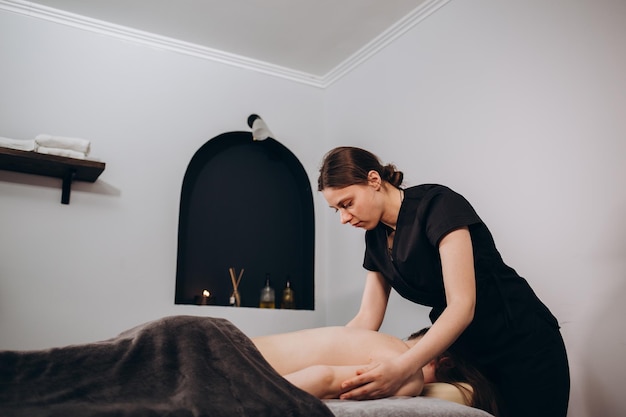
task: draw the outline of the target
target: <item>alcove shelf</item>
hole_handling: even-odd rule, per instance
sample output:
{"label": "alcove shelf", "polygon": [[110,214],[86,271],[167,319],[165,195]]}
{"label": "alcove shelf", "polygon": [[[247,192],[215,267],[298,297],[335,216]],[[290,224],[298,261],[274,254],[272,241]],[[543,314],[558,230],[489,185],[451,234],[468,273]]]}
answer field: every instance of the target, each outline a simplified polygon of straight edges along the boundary
{"label": "alcove shelf", "polygon": [[106,164],[102,162],[65,157],[53,155],[43,154],[33,151],[26,151],[0,147],[0,169],[18,172],[58,178],[62,179],[62,191],[61,204],[69,204],[72,181],[95,182],[100,175],[104,170]]}

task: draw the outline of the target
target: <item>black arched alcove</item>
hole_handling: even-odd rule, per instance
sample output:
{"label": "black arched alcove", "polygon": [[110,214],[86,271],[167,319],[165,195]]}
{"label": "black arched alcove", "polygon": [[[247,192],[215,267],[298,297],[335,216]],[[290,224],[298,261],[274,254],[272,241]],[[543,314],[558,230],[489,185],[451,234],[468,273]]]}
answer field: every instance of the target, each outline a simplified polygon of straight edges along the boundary
{"label": "black arched alcove", "polygon": [[180,304],[194,304],[205,288],[211,292],[211,304],[227,305],[233,289],[228,269],[233,266],[237,272],[245,268],[239,288],[242,307],[258,307],[260,291],[265,283],[266,272],[270,274],[272,286],[276,289],[277,307],[280,307],[280,296],[288,278],[295,293],[296,308],[314,310],[314,219],[312,191],[307,174],[297,158],[283,145],[271,138],[261,141],[253,141],[251,132],[228,132],[209,140],[193,156],[185,174],[181,192],[175,303]]}

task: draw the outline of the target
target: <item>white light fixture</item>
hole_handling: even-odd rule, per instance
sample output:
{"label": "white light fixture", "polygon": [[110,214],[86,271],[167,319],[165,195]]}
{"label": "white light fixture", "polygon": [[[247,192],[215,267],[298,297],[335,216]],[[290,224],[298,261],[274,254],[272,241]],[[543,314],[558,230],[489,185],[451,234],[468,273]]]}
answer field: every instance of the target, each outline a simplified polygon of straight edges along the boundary
{"label": "white light fixture", "polygon": [[252,131],[253,140],[257,141],[261,141],[273,136],[272,132],[269,129],[266,124],[261,117],[255,114],[251,114],[248,118],[247,122]]}

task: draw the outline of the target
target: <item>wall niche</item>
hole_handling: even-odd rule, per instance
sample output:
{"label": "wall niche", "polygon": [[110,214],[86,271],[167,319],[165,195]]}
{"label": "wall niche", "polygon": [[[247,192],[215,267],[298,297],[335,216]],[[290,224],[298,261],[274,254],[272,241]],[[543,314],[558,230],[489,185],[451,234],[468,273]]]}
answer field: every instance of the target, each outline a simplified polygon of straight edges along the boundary
{"label": "wall niche", "polygon": [[[227,132],[207,141],[194,155],[189,164],[183,180],[180,204],[175,304],[203,304],[227,306],[233,291],[229,270],[234,267],[236,274],[245,269],[238,288],[242,307],[259,307],[260,294],[268,273],[276,295],[276,308],[280,308],[282,293],[288,279],[295,296],[295,309],[314,310],[314,217],[312,192],[308,176],[298,159],[284,146],[272,138],[255,142],[250,132]],[[209,298],[201,298],[205,289],[211,293]]]}

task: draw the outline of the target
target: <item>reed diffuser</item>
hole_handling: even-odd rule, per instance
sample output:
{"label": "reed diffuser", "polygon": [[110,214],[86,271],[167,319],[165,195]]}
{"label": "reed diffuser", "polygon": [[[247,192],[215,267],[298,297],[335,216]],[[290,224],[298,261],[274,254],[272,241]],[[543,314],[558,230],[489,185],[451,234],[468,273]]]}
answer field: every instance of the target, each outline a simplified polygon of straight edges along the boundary
{"label": "reed diffuser", "polygon": [[244,272],[244,268],[241,269],[237,278],[235,276],[235,269],[232,267],[230,267],[229,270],[231,281],[233,287],[233,291],[230,297],[229,305],[239,307],[241,306],[241,300],[239,292],[238,287],[240,283]]}

